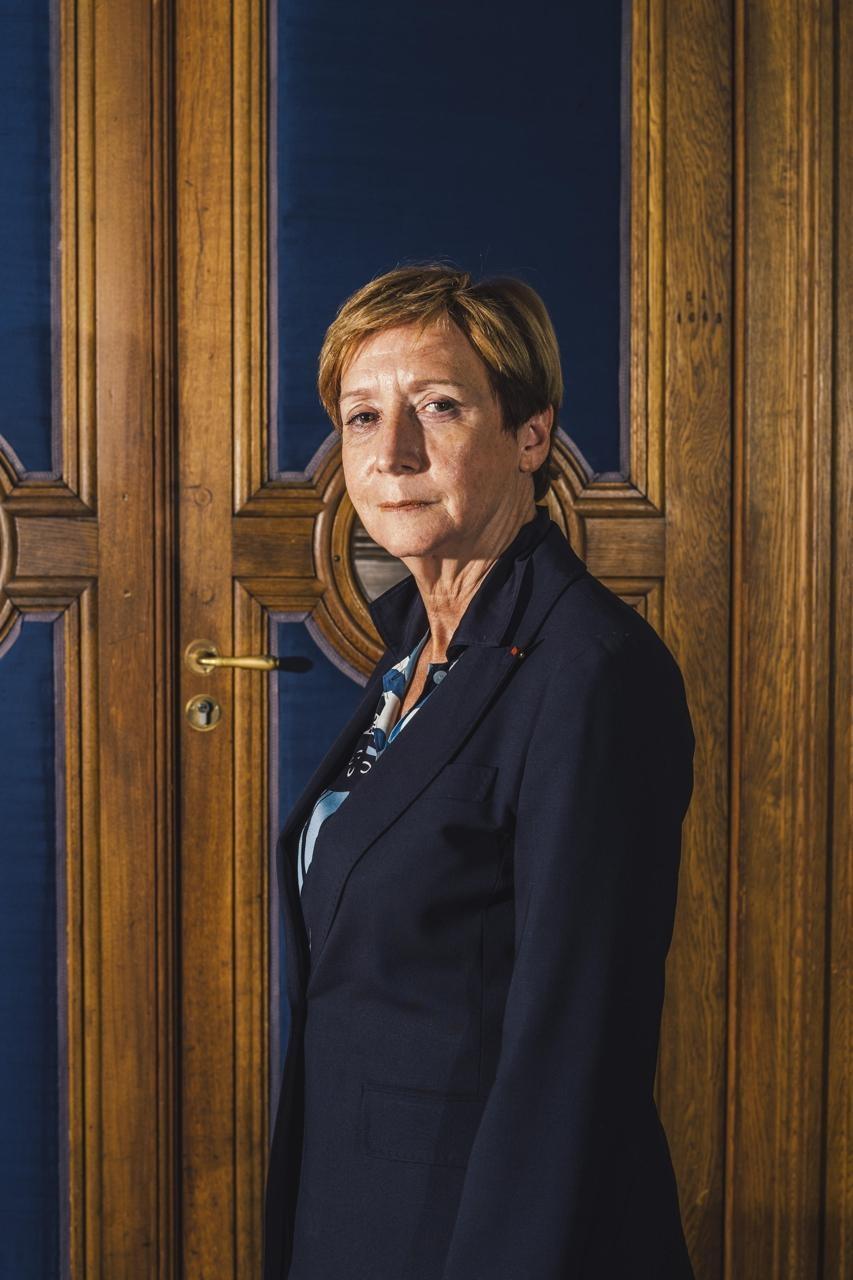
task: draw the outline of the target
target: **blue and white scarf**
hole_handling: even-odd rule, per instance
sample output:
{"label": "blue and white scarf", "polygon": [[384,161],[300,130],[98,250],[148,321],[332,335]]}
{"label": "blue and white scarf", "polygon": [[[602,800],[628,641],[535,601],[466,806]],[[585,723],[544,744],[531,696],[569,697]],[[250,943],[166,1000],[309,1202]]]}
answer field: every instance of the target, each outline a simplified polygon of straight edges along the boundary
{"label": "blue and white scarf", "polygon": [[442,663],[430,663],[423,692],[402,718],[400,713],[406,690],[413,677],[420,654],[430,634],[428,629],[412,652],[387,670],[383,676],[383,687],[371,725],[363,731],[347,764],[318,799],[300,834],[297,859],[298,887],[301,894],[305,877],[311,864],[318,835],[324,821],[338,809],[360,779],[368,773],[381,755],[411,720],[437,686],[444,680],[458,658]]}

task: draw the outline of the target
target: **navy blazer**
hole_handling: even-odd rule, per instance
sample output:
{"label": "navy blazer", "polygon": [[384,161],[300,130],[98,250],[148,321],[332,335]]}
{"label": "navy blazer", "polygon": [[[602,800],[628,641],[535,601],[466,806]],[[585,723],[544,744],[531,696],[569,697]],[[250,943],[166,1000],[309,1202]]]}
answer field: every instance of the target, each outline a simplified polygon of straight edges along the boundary
{"label": "navy blazer", "polygon": [[300,903],[294,854],[300,827],[372,718],[384,673],[423,633],[427,616],[411,576],[370,605],[375,624],[387,645],[358,706],[297,800],[278,839],[276,862],[286,941],[285,963],[291,1027],[269,1160],[265,1201],[264,1280],[623,1280],[692,1280],[672,1164],[653,1096],[665,968],[675,913],[682,823],[692,793],[694,737],[681,673],[668,648],[644,618],[589,573],[545,508],[538,508],[536,543],[505,564],[505,588],[475,628],[452,672],[324,827]]}

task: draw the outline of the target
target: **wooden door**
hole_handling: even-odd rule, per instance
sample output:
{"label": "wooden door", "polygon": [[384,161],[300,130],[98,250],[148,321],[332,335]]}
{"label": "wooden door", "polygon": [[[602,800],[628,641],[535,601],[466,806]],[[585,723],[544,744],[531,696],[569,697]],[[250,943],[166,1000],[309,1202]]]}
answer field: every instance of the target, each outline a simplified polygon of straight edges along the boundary
{"label": "wooden door", "polygon": [[[332,430],[306,470],[279,469],[270,409],[274,368],[273,58],[277,11],[258,0],[172,0],[164,4],[55,0],[55,469],[39,472],[0,437],[0,666],[22,652],[36,618],[52,625],[55,682],[59,1112],[58,1227],[64,1276],[98,1280],[259,1275],[264,1167],[286,1028],[272,854],[287,802],[278,767],[293,746],[311,670],[200,668],[189,646],[237,656],[290,655],[335,669],[323,695],[330,739],[381,652],[365,603],[400,571],[366,540],[346,496]],[[645,614],[675,652],[685,676],[697,737],[695,794],[688,817],[656,1090],[674,1160],[686,1233],[698,1278],[844,1276],[850,1272],[849,972],[849,541],[843,537],[850,492],[842,409],[849,401],[850,164],[839,140],[850,127],[850,89],[837,74],[852,41],[846,6],[633,0],[624,159],[628,172],[624,466],[596,474],[568,433],[557,439],[558,476],[547,505],[591,571]],[[4,750],[14,751],[14,725],[1,723]]]}
{"label": "wooden door", "polygon": [[[688,826],[677,931],[670,968],[657,1097],[676,1161],[686,1228],[702,1277],[717,1275],[724,1155],[726,868],[726,719],[728,714],[731,294],[731,31],[724,6],[668,7],[651,2],[633,6],[628,109],[630,200],[627,234],[630,357],[625,366],[628,408],[622,469],[594,475],[572,438],[561,432],[555,451],[560,474],[548,499],[550,510],[593,573],[637,607],[666,638],[685,670],[699,734],[696,793]],[[273,43],[264,7],[247,2],[229,8],[187,4],[178,7],[176,154],[180,647],[206,639],[222,654],[262,654],[297,641],[283,622],[303,621],[318,648],[349,676],[350,699],[380,655],[355,566],[359,531],[343,484],[337,440],[331,429],[307,470],[276,474],[269,377],[287,353],[273,351],[269,293],[273,280],[269,209],[274,153],[269,134],[268,70]],[[212,696],[223,711],[215,731],[193,732],[181,716],[181,1057],[182,1247],[184,1264],[214,1275],[257,1273],[263,1156],[277,1078],[276,920],[269,856],[282,815],[275,810],[276,763],[289,749],[282,725],[291,712],[279,684],[299,677],[225,670],[201,678],[181,666],[179,708],[198,695]],[[689,55],[697,70],[693,83],[665,71]],[[329,736],[350,708],[342,689],[340,707],[328,708]],[[290,39],[298,40],[297,18],[288,6]],[[282,73],[279,94],[295,79]]]}

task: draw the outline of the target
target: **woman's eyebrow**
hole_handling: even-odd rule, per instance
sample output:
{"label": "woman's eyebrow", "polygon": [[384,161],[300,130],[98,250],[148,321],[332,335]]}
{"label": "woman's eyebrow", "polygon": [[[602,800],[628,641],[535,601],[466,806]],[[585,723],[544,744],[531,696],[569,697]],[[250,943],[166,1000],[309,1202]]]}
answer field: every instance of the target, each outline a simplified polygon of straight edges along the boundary
{"label": "woman's eyebrow", "polygon": [[410,389],[416,391],[432,385],[441,385],[455,388],[461,390],[465,389],[465,384],[455,380],[439,378],[426,378],[410,384]]}
{"label": "woman's eyebrow", "polygon": [[[465,384],[458,381],[441,378],[426,378],[410,384],[410,391],[417,391],[429,386],[446,386],[461,390],[465,390]],[[369,398],[372,393],[371,388],[357,388],[341,394],[339,404],[347,400],[364,396]]]}

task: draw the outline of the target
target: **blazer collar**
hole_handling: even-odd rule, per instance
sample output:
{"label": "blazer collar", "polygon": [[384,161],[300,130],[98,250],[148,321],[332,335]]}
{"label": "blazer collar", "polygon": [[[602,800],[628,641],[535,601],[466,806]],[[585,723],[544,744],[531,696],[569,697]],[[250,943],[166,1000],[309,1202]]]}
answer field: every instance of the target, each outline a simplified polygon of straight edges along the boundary
{"label": "blazer collar", "polygon": [[[487,572],[461,618],[447,648],[447,660],[452,660],[466,647],[477,644],[502,645],[507,641],[528,558],[554,525],[546,506],[537,506],[535,516],[525,523]],[[375,599],[368,607],[376,629],[386,646],[397,658],[412,651],[428,627],[427,613],[414,577],[410,574]]]}

